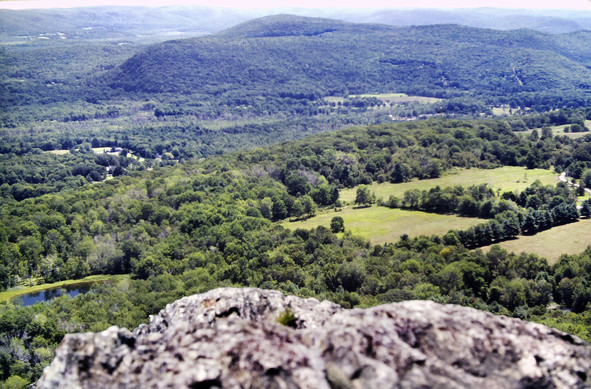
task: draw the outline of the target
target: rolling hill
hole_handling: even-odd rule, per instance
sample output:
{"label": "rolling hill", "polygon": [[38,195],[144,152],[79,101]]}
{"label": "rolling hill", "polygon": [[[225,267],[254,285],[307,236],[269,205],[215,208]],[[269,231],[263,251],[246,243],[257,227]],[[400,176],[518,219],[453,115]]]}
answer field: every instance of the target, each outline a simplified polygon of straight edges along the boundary
{"label": "rolling hill", "polygon": [[478,8],[476,9],[420,9],[408,10],[400,9],[380,10],[361,15],[355,14],[343,17],[344,20],[355,22],[374,23],[403,26],[416,25],[451,24],[456,24],[473,27],[503,30],[511,30],[525,28],[547,33],[566,33],[591,29],[591,13],[587,11],[559,10],[537,10],[486,8]]}
{"label": "rolling hill", "polygon": [[136,92],[159,93],[196,93],[220,95],[238,92],[244,95],[270,95],[319,96],[367,93],[402,92],[436,97],[469,96],[499,97],[519,94],[523,96],[584,96],[591,88],[591,32],[583,31],[567,34],[553,35],[527,30],[501,31],[449,25],[400,27],[372,24],[355,24],[326,19],[300,17],[289,15],[276,15],[250,21],[211,36],[166,42],[152,46],[134,56],[108,74],[107,80],[111,87]]}
{"label": "rolling hill", "polygon": [[183,7],[179,6],[159,7],[105,6],[101,7],[86,7],[62,9],[0,10],[0,41],[11,41],[24,42],[42,36],[52,39],[85,39],[142,38],[186,33],[193,36],[213,33],[233,25],[262,15],[245,10],[241,11],[203,7]]}
{"label": "rolling hill", "polygon": [[[184,33],[196,35],[215,33],[232,26],[256,18],[276,14],[286,13],[304,16],[322,17],[358,23],[373,23],[400,26],[444,24],[456,24],[473,27],[506,30],[525,28],[548,33],[568,33],[591,28],[591,11],[555,10],[519,10],[488,8],[468,9],[358,9],[336,8],[313,9],[299,8],[279,8],[251,10],[179,5],[160,7],[139,7],[119,6],[85,7],[61,9],[42,9],[20,10],[0,9],[0,41],[22,41],[27,37],[33,38],[41,34],[51,38],[72,37],[88,39],[121,38],[141,38],[158,36],[163,37],[176,33]],[[56,36],[58,32],[65,35]]]}

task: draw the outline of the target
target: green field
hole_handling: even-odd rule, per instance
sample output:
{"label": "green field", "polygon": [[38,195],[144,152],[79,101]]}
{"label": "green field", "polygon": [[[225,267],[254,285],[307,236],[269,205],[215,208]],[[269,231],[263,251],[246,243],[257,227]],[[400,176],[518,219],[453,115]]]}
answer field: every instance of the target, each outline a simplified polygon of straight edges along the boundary
{"label": "green field", "polygon": [[443,100],[442,99],[430,97],[418,96],[410,96],[403,93],[390,93],[386,94],[370,94],[352,95],[348,96],[352,98],[358,97],[363,98],[370,98],[374,97],[385,102],[390,103],[420,102],[423,103],[432,103]]}
{"label": "green field", "polygon": [[[536,234],[531,236],[525,236],[521,235],[517,239],[503,242],[498,245],[511,252],[518,254],[523,252],[536,254],[547,259],[551,265],[557,261],[562,254],[579,254],[591,244],[591,220],[579,220],[578,222],[556,227]],[[490,246],[480,248],[485,251],[489,250]]]}
{"label": "green field", "polygon": [[368,98],[375,97],[380,99],[387,98],[391,98],[408,97],[408,95],[404,93],[387,93],[385,94],[366,94],[354,95],[350,95],[350,97],[355,98],[355,97]]}
{"label": "green field", "polygon": [[61,281],[53,283],[36,285],[28,287],[21,286],[15,287],[3,292],[0,292],[0,303],[4,302],[8,302],[12,299],[21,295],[38,292],[48,289],[69,286],[81,285],[91,283],[122,281],[128,279],[130,275],[97,275],[91,276],[82,279]]}
{"label": "green field", "polygon": [[47,151],[47,153],[58,155],[65,155],[70,153],[70,151],[68,150],[49,150],[51,151]]}
{"label": "green field", "polygon": [[[343,217],[346,230],[368,239],[374,244],[380,244],[397,241],[401,235],[405,233],[412,237],[420,235],[442,235],[451,229],[464,229],[482,222],[478,219],[386,208],[373,206],[375,207],[356,209],[347,206],[340,212],[330,211],[304,221],[282,223],[289,229],[302,228],[309,229],[321,225],[329,227],[331,218],[338,215]],[[485,183],[492,187],[501,191],[522,190],[539,179],[544,185],[553,185],[558,182],[556,173],[549,170],[537,169],[528,170],[522,167],[503,167],[489,170],[479,169],[456,169],[437,179],[421,180],[398,184],[371,184],[370,188],[378,198],[386,199],[391,195],[402,198],[407,190],[413,189],[426,190],[436,186],[445,187],[460,185],[465,187]],[[501,243],[502,247],[514,252],[531,252],[547,258],[550,262],[554,262],[564,253],[579,253],[591,244],[591,238],[585,240],[585,236],[591,236],[591,221],[583,220],[579,222],[558,227],[530,236],[521,236],[517,239]],[[339,195],[345,204],[353,204],[355,196],[356,188],[342,190]]]}
{"label": "green field", "polygon": [[[557,176],[553,171],[541,169],[527,169],[523,167],[511,167],[507,166],[494,169],[455,169],[448,172],[440,178],[424,180],[415,180],[410,182],[397,184],[385,183],[380,184],[374,183],[370,186],[370,190],[374,192],[377,197],[386,200],[391,195],[402,198],[405,192],[412,189],[427,190],[436,186],[443,188],[459,185],[465,187],[486,183],[491,187],[495,189],[500,189],[502,192],[507,191],[522,190],[539,179],[545,185],[553,185],[558,183]],[[347,203],[353,203],[356,192],[356,188],[340,190],[340,200]]]}
{"label": "green field", "polygon": [[513,114],[513,110],[512,110],[508,107],[493,107],[492,109],[493,115],[497,116],[506,115],[511,115]]}
{"label": "green field", "polygon": [[336,216],[340,216],[344,219],[346,231],[350,231],[354,234],[366,238],[373,244],[381,244],[398,241],[402,234],[407,234],[411,237],[422,235],[443,235],[451,229],[466,229],[474,225],[482,223],[482,219],[460,217],[452,215],[442,215],[438,214],[404,210],[373,206],[373,207],[356,209],[348,207],[339,212],[331,211],[303,221],[281,223],[283,226],[292,230],[298,228],[310,229],[321,225],[329,228],[331,219]]}
{"label": "green field", "polygon": [[527,114],[531,112],[531,108],[511,108],[508,106],[501,106],[497,107],[492,107],[492,112],[494,116],[507,116],[520,115]]}
{"label": "green field", "polygon": [[108,152],[113,148],[110,147],[100,147],[96,148],[92,148],[92,151],[96,154],[100,154]]}
{"label": "green field", "polygon": [[[443,99],[430,97],[418,96],[410,96],[403,93],[389,93],[387,94],[372,94],[350,95],[347,97],[352,98],[376,98],[386,103],[392,104],[407,103],[411,102],[426,103],[434,103]],[[346,100],[344,97],[334,96],[323,97],[325,101],[331,103],[342,103]]]}
{"label": "green field", "polygon": [[[591,133],[589,132],[583,132],[573,133],[563,131],[566,127],[570,127],[570,123],[565,125],[553,126],[550,127],[554,136],[559,135],[568,137],[574,139],[583,137]],[[531,134],[533,130],[528,130],[526,131],[516,132],[516,134],[527,135]],[[591,130],[591,120],[585,120],[585,126]],[[539,135],[541,135],[541,128],[537,128]]]}
{"label": "green field", "polygon": [[[107,152],[112,149],[110,148],[112,147],[100,147],[98,148],[92,148],[92,150],[95,154],[99,154]],[[46,152],[53,154],[60,155],[70,154],[70,150],[50,150]]]}
{"label": "green field", "polygon": [[[586,135],[590,134],[590,132],[577,132],[573,133],[564,131],[565,127],[570,127],[570,125],[562,125],[558,126],[551,126],[553,136],[561,135],[559,136],[567,136],[568,138],[575,139],[583,137]],[[523,136],[529,136],[534,130],[523,131],[515,132],[515,134]],[[538,133],[541,137],[541,128],[537,128]],[[589,127],[589,121],[587,121],[585,126]]]}

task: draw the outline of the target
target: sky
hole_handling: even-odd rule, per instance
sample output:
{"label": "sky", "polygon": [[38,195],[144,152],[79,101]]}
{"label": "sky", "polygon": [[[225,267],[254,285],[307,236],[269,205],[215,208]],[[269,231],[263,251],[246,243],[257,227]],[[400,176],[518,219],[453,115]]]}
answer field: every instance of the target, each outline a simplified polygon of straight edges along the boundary
{"label": "sky", "polygon": [[311,8],[400,8],[404,9],[421,8],[445,8],[443,9],[486,7],[518,9],[578,9],[591,11],[591,0],[457,0],[366,0],[362,1],[340,0],[235,0],[73,0],[36,0],[22,1],[0,0],[0,8],[11,9],[60,8],[69,8],[89,6],[110,5],[156,6],[177,5],[193,5],[248,9],[261,9],[294,7]]}

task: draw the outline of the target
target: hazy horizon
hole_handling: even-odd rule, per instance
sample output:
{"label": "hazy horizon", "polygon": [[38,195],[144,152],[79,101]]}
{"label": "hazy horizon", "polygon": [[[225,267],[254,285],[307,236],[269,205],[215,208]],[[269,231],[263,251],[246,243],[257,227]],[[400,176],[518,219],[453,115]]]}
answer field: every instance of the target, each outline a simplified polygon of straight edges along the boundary
{"label": "hazy horizon", "polygon": [[432,0],[417,0],[412,2],[404,1],[372,0],[361,2],[330,0],[285,0],[279,7],[276,2],[265,0],[255,0],[247,2],[234,0],[151,0],[147,1],[137,0],[81,0],[77,1],[65,0],[0,1],[0,9],[24,10],[31,9],[74,8],[100,6],[137,6],[152,7],[175,6],[179,5],[186,6],[202,6],[222,8],[249,9],[307,8],[314,9],[331,8],[354,9],[451,9],[484,8],[536,10],[591,10],[591,0],[566,0],[559,2],[543,2],[531,0],[501,0],[497,1],[483,0],[453,0],[444,2]]}

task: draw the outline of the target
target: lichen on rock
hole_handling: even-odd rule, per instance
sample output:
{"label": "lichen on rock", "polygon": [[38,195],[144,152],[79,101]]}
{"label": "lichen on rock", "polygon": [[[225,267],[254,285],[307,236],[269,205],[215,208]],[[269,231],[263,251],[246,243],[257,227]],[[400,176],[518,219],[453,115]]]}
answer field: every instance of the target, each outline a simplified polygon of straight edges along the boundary
{"label": "lichen on rock", "polygon": [[[410,301],[363,309],[346,310],[333,303],[282,295],[281,292],[251,288],[223,288],[187,297],[170,304],[146,324],[133,331],[112,327],[102,332],[66,335],[56,352],[56,357],[36,385],[40,388],[305,388],[408,388],[424,387],[447,388],[560,388],[587,387],[591,385],[591,347],[580,340],[562,332],[540,325],[455,305],[443,305],[428,301]],[[292,315],[289,327],[277,321],[286,311]]]}

